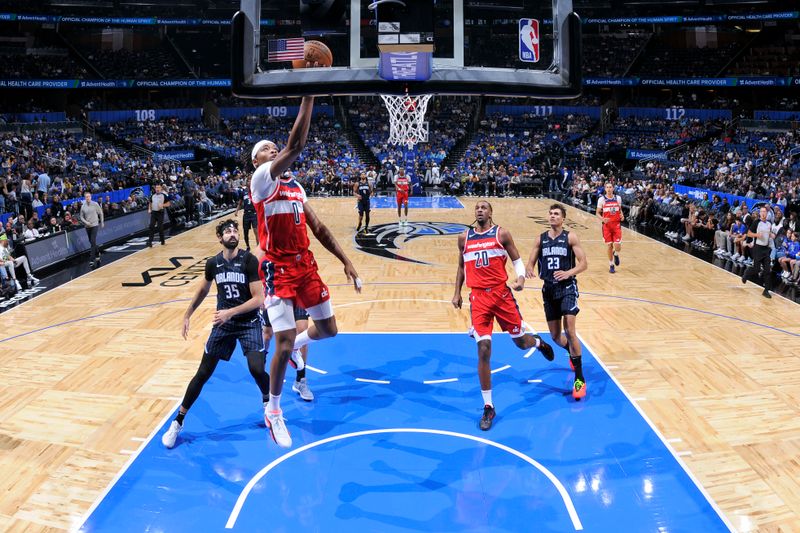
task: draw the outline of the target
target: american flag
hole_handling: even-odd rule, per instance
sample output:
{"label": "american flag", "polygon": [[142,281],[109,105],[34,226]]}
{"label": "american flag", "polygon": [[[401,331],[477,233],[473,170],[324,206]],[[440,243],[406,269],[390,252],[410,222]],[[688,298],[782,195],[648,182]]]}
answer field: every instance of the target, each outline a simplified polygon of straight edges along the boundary
{"label": "american flag", "polygon": [[300,60],[304,59],[304,38],[291,38],[287,39],[268,40],[268,62],[275,62],[296,60]]}

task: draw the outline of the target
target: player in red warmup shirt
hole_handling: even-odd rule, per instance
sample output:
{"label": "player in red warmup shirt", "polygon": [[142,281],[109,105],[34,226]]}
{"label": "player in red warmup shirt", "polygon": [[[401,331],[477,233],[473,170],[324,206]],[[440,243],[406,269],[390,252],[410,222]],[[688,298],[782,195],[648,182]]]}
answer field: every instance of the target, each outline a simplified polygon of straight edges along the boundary
{"label": "player in red warmup shirt", "polygon": [[604,241],[607,245],[609,264],[609,273],[615,273],[615,266],[619,266],[620,262],[619,253],[621,249],[621,240],[622,234],[621,223],[624,219],[624,215],[622,211],[622,205],[620,196],[614,194],[614,187],[612,183],[606,182],[604,186],[604,195],[598,199],[596,214],[602,217],[602,229]]}
{"label": "player in red warmup shirt", "polygon": [[[270,369],[270,398],[265,410],[265,420],[276,443],[282,447],[290,447],[292,441],[283,419],[280,407],[280,399],[287,363],[294,350],[294,361],[303,360],[297,353],[301,347],[318,340],[335,336],[338,332],[327,285],[320,278],[314,255],[309,249],[308,226],[322,245],[343,263],[345,275],[354,282],[356,291],[360,292],[361,284],[358,274],[329,229],[324,225],[307,203],[305,191],[293,177],[284,177],[285,173],[300,154],[306,143],[313,107],[313,97],[303,97],[297,117],[285,147],[281,150],[271,141],[261,140],[252,148],[251,159],[255,169],[250,182],[250,193],[258,218],[259,244],[264,254],[261,259],[259,271],[265,286],[265,305],[276,339],[275,350]],[[307,330],[297,335],[294,314],[294,306],[304,307],[315,323]]]}
{"label": "player in red warmup shirt", "polygon": [[[400,168],[395,181],[397,210],[400,226],[407,225],[408,211],[408,205],[410,189],[410,179],[406,174],[404,168]],[[405,209],[404,214],[406,216],[401,215],[401,208],[404,204]]]}
{"label": "player in red warmup shirt", "polygon": [[[458,240],[459,260],[453,304],[457,309],[462,307],[461,289],[465,281],[471,292],[469,296],[472,326],[470,333],[477,342],[478,352],[478,371],[484,405],[483,414],[478,426],[484,431],[490,429],[496,414],[491,395],[491,345],[493,322],[496,319],[502,330],[509,333],[516,346],[523,350],[538,348],[548,361],[552,361],[554,357],[553,349],[535,333],[525,331],[525,326],[516,301],[510,289],[521,291],[524,287],[526,273],[525,267],[509,231],[494,224],[492,220],[492,207],[488,201],[482,200],[475,205],[476,227],[460,235]],[[507,257],[512,260],[516,277],[509,289],[506,268]]]}

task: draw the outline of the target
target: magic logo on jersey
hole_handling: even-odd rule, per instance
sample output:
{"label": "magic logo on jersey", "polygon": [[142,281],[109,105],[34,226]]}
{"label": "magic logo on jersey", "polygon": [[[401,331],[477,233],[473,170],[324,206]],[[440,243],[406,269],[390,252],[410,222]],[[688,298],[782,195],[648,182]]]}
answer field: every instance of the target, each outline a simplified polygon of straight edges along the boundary
{"label": "magic logo on jersey", "polygon": [[363,252],[385,258],[427,265],[433,265],[431,263],[407,257],[396,253],[404,243],[422,237],[458,235],[469,229],[470,226],[458,223],[442,222],[409,222],[407,226],[401,228],[395,223],[372,226],[370,234],[358,233],[354,239],[357,248]]}

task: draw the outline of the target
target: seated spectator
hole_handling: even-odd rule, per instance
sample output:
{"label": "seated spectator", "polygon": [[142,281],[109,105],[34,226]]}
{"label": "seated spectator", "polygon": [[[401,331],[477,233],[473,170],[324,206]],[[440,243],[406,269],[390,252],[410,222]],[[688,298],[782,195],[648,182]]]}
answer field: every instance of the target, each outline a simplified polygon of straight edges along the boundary
{"label": "seated spectator", "polygon": [[22,256],[15,258],[12,254],[9,248],[9,241],[4,234],[0,239],[0,268],[7,271],[8,276],[13,280],[18,290],[22,290],[16,275],[16,267],[23,266],[26,273],[29,286],[37,284],[39,280],[32,275],[29,265],[28,260],[26,256]]}
{"label": "seated spectator", "polygon": [[23,233],[23,237],[26,242],[30,242],[36,240],[42,236],[34,225],[33,221],[29,221],[25,230]]}

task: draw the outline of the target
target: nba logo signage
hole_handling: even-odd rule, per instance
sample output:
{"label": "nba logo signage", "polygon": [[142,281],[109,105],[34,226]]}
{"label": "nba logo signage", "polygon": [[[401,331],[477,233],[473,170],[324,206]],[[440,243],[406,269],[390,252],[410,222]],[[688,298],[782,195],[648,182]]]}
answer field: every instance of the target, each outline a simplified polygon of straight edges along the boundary
{"label": "nba logo signage", "polygon": [[539,21],[535,19],[519,19],[519,57],[520,61],[533,63],[538,62],[540,57],[539,36]]}

